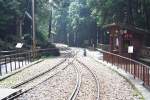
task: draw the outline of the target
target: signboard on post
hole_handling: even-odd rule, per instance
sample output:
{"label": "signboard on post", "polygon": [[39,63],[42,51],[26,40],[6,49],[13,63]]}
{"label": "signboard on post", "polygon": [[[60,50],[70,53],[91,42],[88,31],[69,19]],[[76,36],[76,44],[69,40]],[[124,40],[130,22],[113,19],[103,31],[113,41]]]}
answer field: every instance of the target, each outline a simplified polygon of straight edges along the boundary
{"label": "signboard on post", "polygon": [[128,46],[128,53],[133,53],[135,51],[133,49],[135,48],[132,46]]}
{"label": "signboard on post", "polygon": [[22,48],[23,44],[24,43],[17,43],[16,48]]}
{"label": "signboard on post", "polygon": [[120,39],[116,38],[116,46],[119,46],[119,40]]}

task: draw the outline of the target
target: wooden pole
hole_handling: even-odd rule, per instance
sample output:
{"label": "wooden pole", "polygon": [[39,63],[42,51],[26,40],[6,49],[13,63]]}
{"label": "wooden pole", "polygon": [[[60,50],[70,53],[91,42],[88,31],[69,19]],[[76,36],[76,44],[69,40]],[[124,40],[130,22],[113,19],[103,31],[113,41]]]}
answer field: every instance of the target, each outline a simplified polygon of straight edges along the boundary
{"label": "wooden pole", "polygon": [[32,0],[32,53],[34,58],[35,56],[35,50],[36,46],[35,37],[35,4],[34,0]]}

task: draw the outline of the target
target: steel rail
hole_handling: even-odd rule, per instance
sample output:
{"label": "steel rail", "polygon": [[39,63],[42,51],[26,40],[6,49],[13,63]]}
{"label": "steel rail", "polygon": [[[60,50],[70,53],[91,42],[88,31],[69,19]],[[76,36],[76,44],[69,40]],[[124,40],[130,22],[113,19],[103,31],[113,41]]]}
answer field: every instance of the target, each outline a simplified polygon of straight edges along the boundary
{"label": "steel rail", "polygon": [[80,60],[76,59],[77,62],[82,65],[89,70],[92,75],[94,78],[96,82],[97,90],[97,95],[96,100],[100,100],[100,93],[99,89],[100,91],[99,81],[96,74],[86,65],[82,62]]}
{"label": "steel rail", "polygon": [[[71,62],[71,63],[69,63],[63,68],[59,71],[50,76],[43,81],[25,90],[21,90],[20,93],[19,93],[15,95],[10,98],[2,99],[5,100],[11,100],[16,98],[25,93],[26,93],[39,85],[45,82],[59,73],[63,70],[67,68],[69,66],[71,65],[69,64],[72,64],[75,59],[75,58],[77,54],[77,52],[74,56],[74,58]],[[25,83],[31,82],[29,81],[27,82],[24,83],[24,84],[20,84],[19,86],[19,83],[17,87],[17,84],[16,87],[14,86],[13,88],[16,88],[22,85],[27,84]],[[67,61],[66,59],[65,61]],[[60,65],[59,64],[59,66],[60,66]]]}
{"label": "steel rail", "polygon": [[75,100],[79,91],[81,84],[81,77],[82,77],[79,72],[77,68],[73,63],[72,65],[74,68],[76,72],[76,85],[71,95],[68,100]]}
{"label": "steel rail", "polygon": [[17,88],[28,83],[33,81],[33,80],[38,78],[48,73],[56,68],[64,63],[66,63],[64,62],[68,59],[64,59],[64,60],[57,64],[51,68],[37,75],[26,80],[11,87],[13,89]]}
{"label": "steel rail", "polygon": [[[26,93],[31,90],[38,86],[39,85],[45,82],[59,73],[61,71],[57,72],[49,77],[43,81],[39,83],[38,84],[31,87],[25,90],[21,90],[20,93],[19,93],[15,95],[10,98],[4,99],[2,100],[12,100],[20,96],[25,93]],[[68,67],[67,65],[66,67]]]}
{"label": "steel rail", "polygon": [[58,67],[67,61],[68,58],[67,57],[67,55],[65,56],[66,58],[64,59],[60,62],[51,68],[33,77],[31,77],[31,78],[24,81],[13,86],[10,88],[14,89],[26,84],[33,81],[33,80],[38,78],[50,72]]}

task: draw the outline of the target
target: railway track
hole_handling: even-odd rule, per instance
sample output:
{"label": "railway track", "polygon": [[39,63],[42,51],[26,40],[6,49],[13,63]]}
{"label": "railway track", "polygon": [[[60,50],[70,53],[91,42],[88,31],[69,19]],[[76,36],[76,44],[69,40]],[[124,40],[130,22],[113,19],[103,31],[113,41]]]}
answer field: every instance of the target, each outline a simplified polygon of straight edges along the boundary
{"label": "railway track", "polygon": [[[76,64],[72,64],[72,65],[74,68],[76,72],[76,84],[74,89],[72,93],[68,99],[69,100],[75,100],[77,97],[81,87],[82,79],[82,75],[79,71],[78,66],[77,68]],[[100,100],[100,91],[99,90],[100,88],[98,79],[95,73],[86,65],[81,61],[77,59],[76,60],[78,64],[79,62],[79,67],[81,65],[85,67],[92,75],[95,81],[96,85],[97,94],[96,95],[96,100]]]}
{"label": "railway track", "polygon": [[[77,80],[75,88],[71,96],[70,98],[69,96],[69,100],[75,100],[78,95],[79,91],[80,91],[81,81],[81,76],[76,66],[74,66],[76,70],[77,74]],[[85,67],[92,75],[96,83],[97,94],[96,95],[96,100],[100,100],[100,93],[99,88],[100,90],[99,83],[98,79],[95,73],[86,65],[82,62],[77,59],[75,60],[81,65]]]}
{"label": "railway track", "polygon": [[48,80],[60,72],[66,68],[71,64],[72,64],[72,63],[75,59],[75,57],[77,53],[76,52],[73,56],[73,58],[71,61],[67,60],[70,58],[70,54],[68,58],[66,55],[66,58],[62,61],[50,69],[49,69],[46,71],[39,74],[34,77],[31,78],[27,80],[17,84],[11,87],[14,89],[22,87],[29,84],[30,83],[31,83],[35,80],[47,74],[48,73],[52,72],[53,71],[62,65],[62,64],[67,63],[66,66],[63,67],[59,70],[55,72],[51,75],[49,76],[45,79],[37,84],[32,86],[32,87],[24,89],[20,89],[22,90],[18,93],[8,98],[2,99],[5,100],[12,100],[16,98],[25,93],[26,93],[34,88]]}
{"label": "railway track", "polygon": [[50,72],[55,69],[57,68],[55,67],[57,67],[64,63],[67,59],[65,59],[63,60],[59,63],[51,68],[35,76],[31,78],[19,83],[11,87],[13,89],[18,88],[23,85],[28,84],[28,83],[33,81],[33,80],[38,78]]}
{"label": "railway track", "polygon": [[[38,87],[39,85],[44,83],[50,79],[54,76],[61,72],[61,71],[65,69],[69,66],[73,67],[76,73],[76,83],[74,88],[69,98],[67,99],[70,100],[74,100],[78,97],[80,90],[82,82],[82,75],[79,70],[77,66],[74,62],[75,61],[80,65],[84,67],[89,71],[87,72],[90,72],[93,77],[94,81],[95,79],[96,87],[95,85],[96,89],[96,100],[99,100],[99,82],[96,75],[93,72],[90,68],[81,61],[80,61],[75,57],[77,57],[77,53],[76,52],[71,60],[68,60],[67,58],[63,61],[58,64],[52,68],[48,70],[47,71],[40,74],[30,79],[15,85],[16,86],[11,87],[14,88],[24,87],[27,84],[32,83],[32,82],[40,77],[42,77],[44,75],[48,76],[47,78],[43,78],[45,79],[43,80],[37,84],[29,88],[24,89],[23,88],[20,92],[9,98],[3,99],[4,100],[9,100],[16,99],[25,93],[29,93],[27,92],[33,89]],[[66,66],[62,67],[61,68],[60,70],[55,72],[51,75],[47,75],[47,73],[49,73],[54,70],[58,68],[57,67],[61,66],[63,63],[67,63]]]}
{"label": "railway track", "polygon": [[[33,77],[31,77],[31,78],[19,83],[14,85],[15,86],[10,87],[13,89],[18,88],[23,85],[30,83],[36,79],[40,78],[42,76],[46,75],[46,74],[51,72],[56,69],[64,63],[67,62],[70,56],[69,52],[66,56],[65,54],[65,58],[57,64],[51,68]],[[74,54],[73,58],[75,56]],[[64,68],[63,67],[63,69],[64,69]]]}
{"label": "railway track", "polygon": [[77,68],[75,64],[72,64],[72,65],[74,68],[76,72],[76,85],[71,95],[68,100],[75,100],[75,99],[77,96],[80,89],[81,83],[81,77],[82,77]]}

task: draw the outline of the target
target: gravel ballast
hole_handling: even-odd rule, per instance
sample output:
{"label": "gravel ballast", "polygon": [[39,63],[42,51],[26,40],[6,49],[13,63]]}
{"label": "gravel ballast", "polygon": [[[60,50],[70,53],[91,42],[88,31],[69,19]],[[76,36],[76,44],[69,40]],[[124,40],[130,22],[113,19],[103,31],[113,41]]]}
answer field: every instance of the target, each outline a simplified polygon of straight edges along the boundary
{"label": "gravel ballast", "polygon": [[78,95],[77,94],[76,100],[96,100],[97,96],[97,89],[96,82],[92,74],[86,67],[82,65],[77,62],[75,62],[76,66],[79,66],[77,67],[81,76],[81,84]]}
{"label": "gravel ballast", "polygon": [[71,66],[68,67],[55,76],[43,83],[35,87],[35,88],[24,94],[15,100],[44,100],[42,99],[47,100],[67,100],[70,96],[73,90],[76,83],[76,73],[73,67]]}
{"label": "gravel ballast", "polygon": [[18,73],[16,73],[16,74],[9,77],[4,80],[0,81],[0,88],[9,88],[15,85],[16,84],[17,84],[31,78],[32,77],[33,77],[51,68],[57,64],[65,58],[48,58],[50,59],[45,59],[45,60],[39,63],[25,69]]}
{"label": "gravel ballast", "polygon": [[26,90],[32,88],[32,87],[37,85],[46,80],[54,76],[63,70],[68,64],[69,63],[62,63],[62,64],[56,67],[50,71],[39,77],[31,81],[26,84],[22,85],[18,87],[17,88],[17,89],[21,89]]}
{"label": "gravel ballast", "polygon": [[122,77],[115,72],[111,70],[105,66],[99,63],[98,63],[92,59],[88,57],[83,58],[85,59],[81,58],[79,59],[81,60],[93,70],[94,70],[94,71],[98,77],[100,84],[100,99],[103,100],[143,100],[141,95],[132,87],[132,85],[127,82],[127,80]]}
{"label": "gravel ballast", "polygon": [[[33,84],[37,86],[15,99],[18,100],[68,100],[72,94],[75,89],[78,75],[81,79],[81,85],[77,94],[77,96],[75,100],[96,100],[97,96],[97,86],[96,81],[91,73],[86,67],[79,63],[75,60],[73,63],[75,66],[72,66],[72,58],[68,59],[67,59],[65,63],[61,64],[60,66],[38,78],[33,81],[26,84],[19,88],[28,88],[33,86]],[[99,89],[100,100],[144,100],[142,96],[133,86],[128,80],[121,76],[116,72],[105,65],[96,61],[88,55],[89,51],[87,54],[87,58],[83,56],[83,50],[77,55],[77,59],[83,63],[91,69],[95,74],[97,76],[100,88]],[[34,76],[51,68],[59,63],[63,60],[66,56],[62,57],[49,59],[44,60],[46,61],[41,62],[37,65],[35,65],[24,70],[8,78],[7,79],[0,82],[0,87],[10,87],[18,83],[28,79]],[[76,65],[78,72],[79,70],[79,74],[77,75],[75,68]],[[99,57],[98,58],[102,56],[100,55],[95,54]],[[66,67],[69,63],[70,65],[71,66]],[[92,57],[95,57],[94,56],[93,52],[91,55],[93,55]],[[49,79],[50,76],[54,76],[50,78]],[[43,80],[48,79],[45,81]]]}

